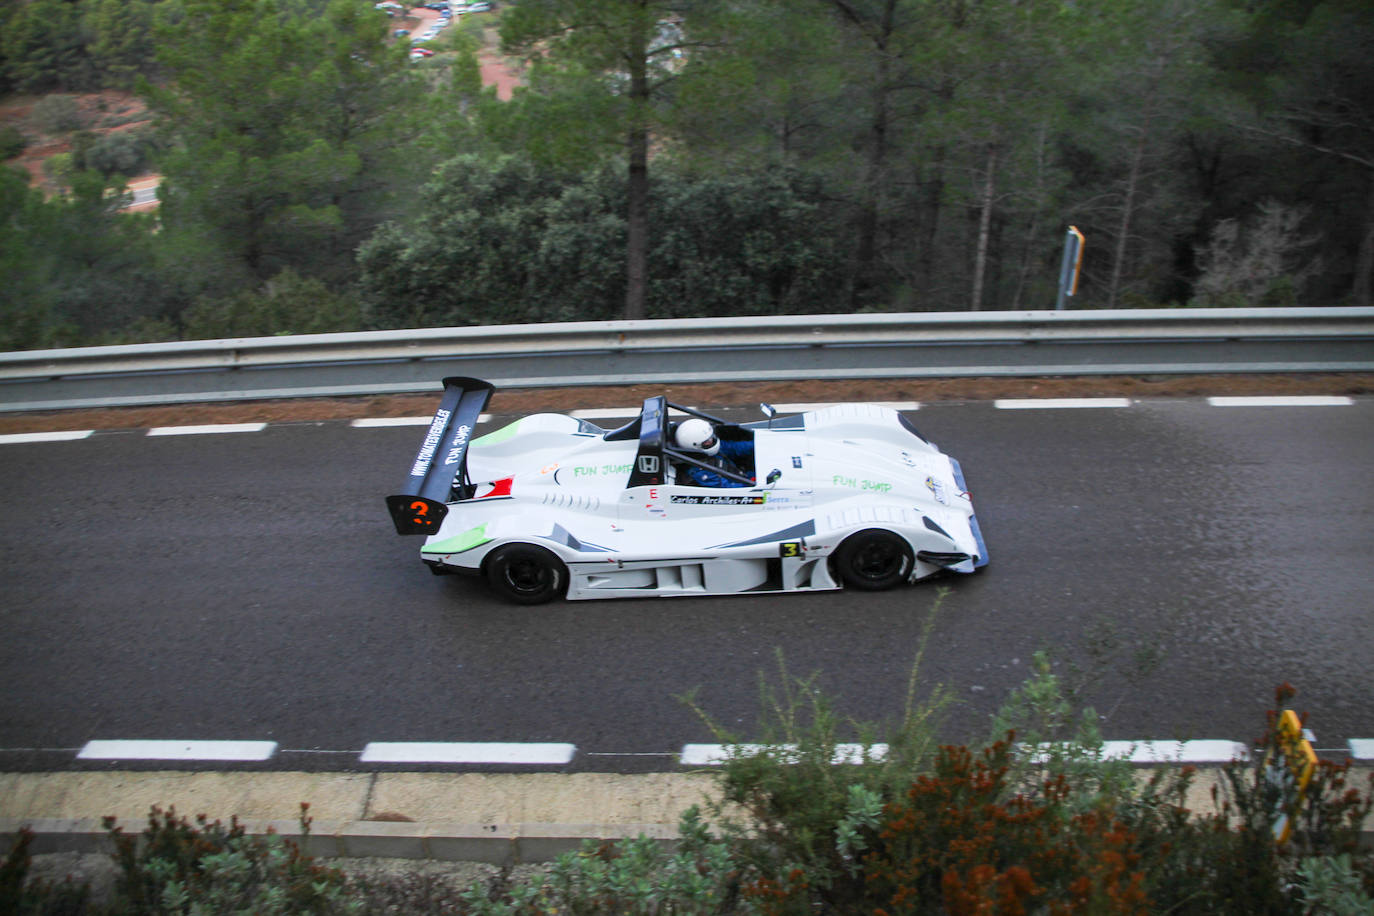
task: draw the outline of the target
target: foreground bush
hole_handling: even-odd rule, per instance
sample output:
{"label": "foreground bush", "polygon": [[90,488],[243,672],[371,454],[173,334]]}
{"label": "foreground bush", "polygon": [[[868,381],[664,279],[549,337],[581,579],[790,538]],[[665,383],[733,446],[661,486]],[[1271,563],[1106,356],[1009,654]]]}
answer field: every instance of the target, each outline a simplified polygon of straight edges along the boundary
{"label": "foreground bush", "polygon": [[[1191,768],[1159,770],[1146,781],[1126,761],[1106,759],[1091,709],[1075,718],[1044,655],[1036,655],[1034,675],[1012,696],[995,721],[1005,732],[980,750],[936,744],[933,739],[946,696],[917,704],[909,693],[904,717],[880,745],[865,739],[857,752],[838,737],[842,726],[812,680],[789,679],[765,692],[768,728],[779,737],[759,749],[740,747],[720,774],[725,804],[716,812],[741,872],[741,899],[767,914],[828,912],[897,914],[1140,913],[1209,914],[1374,913],[1374,858],[1359,846],[1360,826],[1371,811],[1371,788],[1350,786],[1349,764],[1319,762],[1301,808],[1276,785],[1270,765],[1278,745],[1275,711],[1253,762],[1225,766],[1209,815],[1197,815],[1184,804],[1197,773]],[[1275,822],[1285,814],[1295,818],[1292,836],[1282,845],[1275,842]],[[1277,697],[1281,706],[1293,697],[1286,684]],[[729,806],[746,811],[747,818],[730,818]]]}
{"label": "foreground bush", "polygon": [[[117,905],[123,911],[142,914],[199,914],[246,913],[269,915],[302,913],[326,914],[345,910],[344,873],[318,865],[294,843],[272,833],[262,837],[249,837],[235,819],[227,827],[218,821],[210,822],[202,815],[194,823],[170,810],[152,809],[142,843],[127,835],[109,818],[105,824],[116,847],[115,857],[121,872]],[[300,823],[308,836],[310,821],[304,804]]]}

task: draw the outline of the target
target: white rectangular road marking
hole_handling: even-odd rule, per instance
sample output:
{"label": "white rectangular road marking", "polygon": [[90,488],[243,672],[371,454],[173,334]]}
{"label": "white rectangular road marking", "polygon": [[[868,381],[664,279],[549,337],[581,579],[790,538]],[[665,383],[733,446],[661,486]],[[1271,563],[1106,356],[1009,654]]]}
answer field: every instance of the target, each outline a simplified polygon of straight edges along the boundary
{"label": "white rectangular road marking", "polygon": [[373,418],[363,418],[351,420],[350,426],[357,428],[376,428],[410,426],[426,426],[430,424],[433,418],[429,416],[415,417]]}
{"label": "white rectangular road marking", "polygon": [[1353,406],[1353,398],[1345,396],[1277,396],[1269,397],[1247,396],[1233,396],[1231,397],[1210,397],[1206,399],[1211,406],[1224,407],[1260,407],[1283,406]]}
{"label": "white rectangular road marking", "polygon": [[[733,745],[713,744],[685,744],[679,756],[680,764],[686,766],[713,766],[722,765],[732,758],[753,756],[768,750],[773,750],[785,758],[795,753],[795,745],[778,745],[774,746],[750,744]],[[837,764],[843,763],[856,764],[863,762],[864,746],[860,744],[837,744],[835,750],[833,762]],[[888,744],[874,744],[868,748],[870,760],[881,760],[887,755]]]}
{"label": "white rectangular road marking", "polygon": [[1125,408],[1131,406],[1131,400],[1126,398],[1031,398],[1027,399],[996,399],[993,405],[998,409],[1072,409],[1095,408]]}
{"label": "white rectangular road marking", "polygon": [[[356,428],[375,428],[421,426],[429,426],[433,421],[433,416],[415,416],[413,417],[378,418],[362,418],[351,420],[350,426]],[[478,423],[490,421],[490,414],[484,413],[479,415]]]}
{"label": "white rectangular road marking", "polygon": [[267,422],[252,423],[200,425],[196,425],[150,428],[147,432],[147,436],[163,436],[255,432],[261,431],[267,427]]}
{"label": "white rectangular road marking", "polygon": [[620,407],[618,408],[605,408],[579,409],[570,411],[568,415],[576,419],[588,419],[599,418],[619,419],[639,417],[643,408],[635,407]]}
{"label": "white rectangular road marking", "polygon": [[1250,750],[1242,743],[1226,740],[1191,740],[1182,741],[1105,741],[1103,748],[1104,757],[1112,759],[1127,759],[1134,763],[1224,764],[1236,760],[1249,760]]}
{"label": "white rectangular road marking", "polygon": [[[1207,764],[1224,764],[1236,760],[1248,760],[1250,756],[1249,748],[1242,743],[1228,740],[1204,740],[1176,741],[1144,740],[1137,741],[1117,740],[1103,742],[1102,755],[1103,759],[1124,759],[1136,764],[1173,763],[1202,765]],[[1037,745],[1023,747],[1030,752],[1032,762],[1044,762],[1050,754],[1050,748],[1060,745]]]}
{"label": "white rectangular road marking", "polygon": [[[779,414],[785,414],[802,413],[820,410],[835,406],[840,402],[800,402],[796,403],[773,404],[772,405]],[[861,403],[887,407],[897,410],[914,411],[920,409],[920,402],[912,401],[865,401]]]}
{"label": "white rectangular road marking", "polygon": [[[1242,743],[1226,740],[1194,740],[1190,741],[1106,741],[1103,746],[1103,757],[1109,759],[1125,759],[1135,763],[1225,764],[1234,759],[1249,760],[1249,749]],[[679,759],[683,766],[721,766],[733,756],[746,757],[763,752],[769,746],[755,745],[688,744],[683,746]],[[835,763],[862,763],[863,746],[858,744],[842,744],[836,746]],[[875,744],[869,750],[870,759],[879,760],[886,755],[888,748],[886,744]],[[1034,760],[1043,761],[1048,753],[1044,746],[1029,749]],[[793,752],[793,745],[783,745],[773,748],[784,757]],[[1368,752],[1374,757],[1374,746]]]}
{"label": "white rectangular road marking", "polygon": [[576,751],[575,745],[564,743],[518,743],[480,742],[472,743],[407,742],[370,742],[362,751],[360,763],[436,763],[459,764],[513,764],[542,765],[565,764],[571,761]]}
{"label": "white rectangular road marking", "polygon": [[159,740],[94,740],[87,743],[77,755],[79,759],[116,760],[166,760],[261,761],[269,759],[276,751],[278,743],[273,741]]}
{"label": "white rectangular road marking", "polygon": [[1364,760],[1374,760],[1374,739],[1349,739],[1349,754],[1353,759]]}
{"label": "white rectangular road marking", "polygon": [[76,430],[74,431],[62,431],[31,433],[8,434],[0,435],[0,444],[7,443],[28,443],[79,440],[93,435],[93,430]]}

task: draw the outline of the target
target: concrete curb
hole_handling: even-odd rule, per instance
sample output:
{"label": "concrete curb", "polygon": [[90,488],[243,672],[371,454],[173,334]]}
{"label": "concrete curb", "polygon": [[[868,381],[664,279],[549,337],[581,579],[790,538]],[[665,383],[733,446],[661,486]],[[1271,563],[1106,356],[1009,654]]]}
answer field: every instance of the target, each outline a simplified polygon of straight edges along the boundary
{"label": "concrete curb", "polygon": [[[343,858],[395,858],[452,862],[472,862],[503,866],[548,862],[567,852],[578,851],[586,841],[612,841],[643,836],[671,846],[677,839],[677,828],[661,824],[541,824],[495,825],[428,823],[422,824],[377,822],[314,822],[308,837],[304,837],[298,821],[239,821],[248,836],[262,836],[273,833],[298,843],[304,852],[316,857]],[[115,849],[100,818],[0,818],[0,847],[7,850],[23,828],[35,835],[29,851],[35,855],[58,853],[109,854]],[[138,832],[125,825],[126,834],[137,836]]]}
{"label": "concrete curb", "polygon": [[[22,828],[33,832],[32,853],[113,851],[103,820],[112,815],[126,835],[141,835],[153,805],[186,817],[225,822],[235,817],[248,835],[276,834],[302,843],[303,850],[315,856],[404,858],[509,865],[550,861],[590,840],[614,840],[644,836],[666,843],[676,841],[679,815],[691,805],[708,803],[714,783],[710,774],[556,774],[185,772],[127,772],[0,773],[0,853],[8,849]],[[301,803],[309,803],[310,835],[302,834]]]}

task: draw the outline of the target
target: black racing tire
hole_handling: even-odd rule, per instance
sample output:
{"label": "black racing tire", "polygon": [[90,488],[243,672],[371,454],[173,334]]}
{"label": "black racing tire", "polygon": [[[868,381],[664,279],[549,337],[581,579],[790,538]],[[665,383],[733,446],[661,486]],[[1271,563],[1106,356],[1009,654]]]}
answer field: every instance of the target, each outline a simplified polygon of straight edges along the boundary
{"label": "black racing tire", "polygon": [[568,581],[567,568],[556,555],[544,548],[530,544],[514,543],[499,547],[487,560],[485,565],[487,579],[493,590],[507,600],[520,605],[536,605],[545,603],[564,594]]}
{"label": "black racing tire", "polygon": [[867,591],[884,590],[906,582],[913,570],[914,556],[911,548],[905,539],[892,531],[881,529],[868,529],[856,533],[845,539],[833,555],[834,570],[845,586]]}

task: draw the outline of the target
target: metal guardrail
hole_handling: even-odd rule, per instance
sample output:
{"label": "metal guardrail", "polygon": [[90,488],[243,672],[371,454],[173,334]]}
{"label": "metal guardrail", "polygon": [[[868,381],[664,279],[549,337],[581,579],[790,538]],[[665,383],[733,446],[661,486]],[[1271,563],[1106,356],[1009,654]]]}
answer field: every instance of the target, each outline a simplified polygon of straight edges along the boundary
{"label": "metal guardrail", "polygon": [[198,341],[0,353],[0,412],[290,397],[348,396],[433,391],[444,375],[478,376],[506,388],[574,385],[859,378],[1374,371],[1374,308],[1298,308],[918,313],[643,320],[449,328]]}

